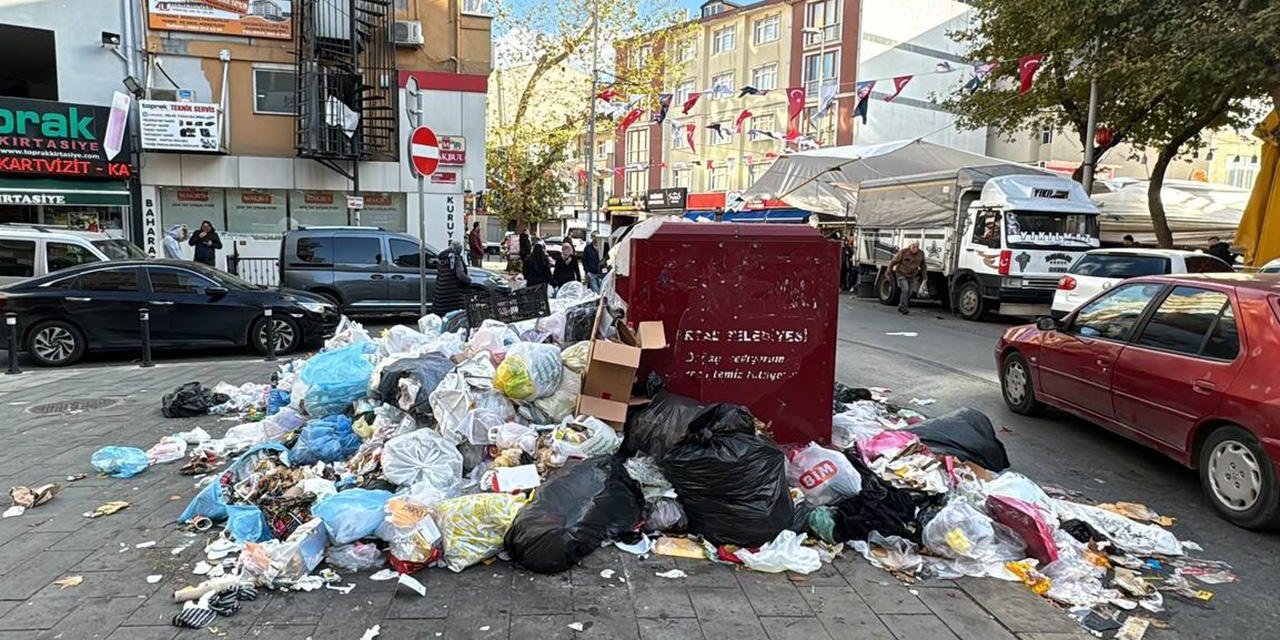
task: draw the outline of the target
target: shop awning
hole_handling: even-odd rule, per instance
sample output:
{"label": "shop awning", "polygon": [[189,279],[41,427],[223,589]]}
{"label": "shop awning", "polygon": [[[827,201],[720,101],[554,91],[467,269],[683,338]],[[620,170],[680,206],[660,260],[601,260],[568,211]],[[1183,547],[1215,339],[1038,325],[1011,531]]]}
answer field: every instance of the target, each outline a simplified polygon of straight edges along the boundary
{"label": "shop awning", "polygon": [[45,205],[58,206],[73,205],[96,206],[129,206],[131,201],[127,181],[79,181],[48,179],[0,179],[0,205]]}

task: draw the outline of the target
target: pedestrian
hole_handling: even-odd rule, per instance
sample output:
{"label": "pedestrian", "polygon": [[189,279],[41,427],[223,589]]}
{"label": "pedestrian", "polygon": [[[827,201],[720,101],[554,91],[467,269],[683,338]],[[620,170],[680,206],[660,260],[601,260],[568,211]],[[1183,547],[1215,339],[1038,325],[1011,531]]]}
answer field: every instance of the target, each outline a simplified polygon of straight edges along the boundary
{"label": "pedestrian", "polygon": [[437,275],[434,288],[432,312],[442,318],[450,312],[462,309],[464,305],[464,294],[471,284],[471,278],[464,260],[464,250],[460,241],[451,240],[447,249],[438,255]]}
{"label": "pedestrian", "polygon": [[545,251],[545,247],[541,242],[533,246],[528,256],[523,261],[523,270],[526,286],[531,287],[543,284],[551,285],[552,281],[552,272],[550,264],[550,260]]}
{"label": "pedestrian", "polygon": [[899,312],[904,315],[909,314],[909,302],[914,282],[924,282],[927,270],[924,253],[921,251],[919,241],[911,241],[907,247],[899,251],[892,259],[889,266],[889,271],[895,277],[900,293]]}
{"label": "pedestrian", "polygon": [[212,224],[209,220],[203,220],[199,229],[190,239],[189,244],[194,247],[194,261],[216,268],[216,250],[221,250],[223,246],[217,233]]}
{"label": "pedestrian", "polygon": [[1208,239],[1208,245],[1204,253],[1219,258],[1229,265],[1233,265],[1235,261],[1235,254],[1232,252],[1229,244],[1223,241],[1217,236],[1213,236]]}
{"label": "pedestrian", "polygon": [[519,237],[519,256],[522,262],[527,261],[533,250],[533,244],[527,229],[520,232]]}
{"label": "pedestrian", "polygon": [[593,292],[599,293],[600,289],[603,272],[599,251],[597,247],[598,233],[593,230],[589,235],[588,243],[584,249],[582,260],[588,286]]}
{"label": "pedestrian", "polygon": [[184,259],[181,244],[188,239],[188,231],[185,224],[172,225],[166,232],[162,243],[164,257],[168,259]]}
{"label": "pedestrian", "polygon": [[557,289],[570,282],[583,280],[581,263],[571,242],[566,240],[561,246],[560,252],[552,255],[553,263],[553,284]]}
{"label": "pedestrian", "polygon": [[841,253],[841,289],[845,291],[853,291],[856,284],[856,272],[854,264],[854,242],[851,237],[842,244]]}
{"label": "pedestrian", "polygon": [[480,228],[480,224],[477,220],[473,225],[468,237],[468,252],[471,266],[477,267],[481,267],[484,255],[485,247]]}
{"label": "pedestrian", "polygon": [[1128,248],[1133,248],[1139,246],[1135,239],[1132,235],[1125,235],[1122,239],[1122,243],[1123,247]]}

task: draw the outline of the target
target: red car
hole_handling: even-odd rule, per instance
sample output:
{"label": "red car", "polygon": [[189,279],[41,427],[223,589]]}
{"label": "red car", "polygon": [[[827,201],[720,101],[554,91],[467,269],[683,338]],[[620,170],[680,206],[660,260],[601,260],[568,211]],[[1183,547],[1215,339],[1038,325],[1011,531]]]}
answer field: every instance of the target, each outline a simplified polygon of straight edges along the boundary
{"label": "red car", "polygon": [[1216,509],[1229,521],[1246,528],[1270,528],[1280,524],[1280,280],[1276,276],[1225,274],[1147,277],[1127,280],[1090,300],[1060,321],[1042,317],[1036,324],[1011,328],[1000,338],[995,354],[1005,402],[1015,413],[1032,414],[1049,405],[1076,414],[1198,469],[1203,489]]}

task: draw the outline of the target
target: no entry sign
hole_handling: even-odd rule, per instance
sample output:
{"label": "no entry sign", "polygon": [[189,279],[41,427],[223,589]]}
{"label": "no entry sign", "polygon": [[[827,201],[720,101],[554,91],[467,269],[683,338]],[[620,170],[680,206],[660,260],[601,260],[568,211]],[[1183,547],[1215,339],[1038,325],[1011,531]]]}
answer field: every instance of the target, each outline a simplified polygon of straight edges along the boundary
{"label": "no entry sign", "polygon": [[429,176],[437,170],[439,163],[439,146],[436,134],[429,127],[421,126],[413,130],[409,139],[409,152],[411,164],[415,173],[420,176]]}

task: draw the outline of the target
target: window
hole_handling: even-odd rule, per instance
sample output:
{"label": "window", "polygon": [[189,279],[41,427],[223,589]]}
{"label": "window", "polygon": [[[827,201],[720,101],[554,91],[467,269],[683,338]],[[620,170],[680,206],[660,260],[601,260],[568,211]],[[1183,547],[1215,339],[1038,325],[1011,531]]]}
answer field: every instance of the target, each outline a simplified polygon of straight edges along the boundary
{"label": "window", "polygon": [[0,240],[0,276],[25,278],[34,276],[35,250],[35,243],[31,241],[7,240]]}
{"label": "window", "polygon": [[46,242],[46,260],[48,271],[52,272],[87,263],[98,262],[99,258],[88,249],[77,245],[55,242]]}
{"label": "window", "polygon": [[302,237],[297,240],[295,253],[298,263],[305,265],[331,265],[333,256],[332,251],[332,237],[311,236],[309,237]]}
{"label": "window", "polygon": [[636,70],[644,68],[652,57],[652,49],[650,45],[646,44],[631,49],[629,53],[629,69]]}
{"label": "window", "polygon": [[138,291],[137,269],[131,267],[122,269],[106,269],[92,272],[81,276],[78,285],[79,289],[89,291],[116,291],[127,292]]}
{"label": "window", "polygon": [[991,211],[982,211],[976,216],[972,236],[972,242],[993,248],[999,248],[1001,244],[1001,216],[999,212]]}
{"label": "window", "polygon": [[777,88],[777,80],[778,68],[777,64],[772,64],[759,67],[752,70],[751,85],[757,89],[764,90],[771,90]]}
{"label": "window", "polygon": [[[749,129],[761,132],[772,132],[777,130],[777,118],[775,114],[754,115],[750,121]],[[755,134],[751,136],[751,141],[766,141],[771,140],[767,137],[760,134]]]}
{"label": "window", "polygon": [[1100,338],[1123,341],[1128,339],[1135,325],[1153,298],[1161,292],[1163,285],[1147,283],[1119,286],[1107,294],[1080,308],[1068,331],[1086,338]]}
{"label": "window", "polygon": [[728,189],[728,168],[725,166],[716,166],[709,173],[709,177],[708,190],[713,191],[724,191]]}
{"label": "window", "polygon": [[778,40],[779,34],[780,14],[774,14],[755,21],[753,41],[756,46],[761,45]]}
{"label": "window", "polygon": [[158,293],[187,294],[200,294],[213,284],[208,280],[190,272],[168,269],[148,269],[148,274],[153,292]]}
{"label": "window", "polygon": [[638,163],[643,163],[649,161],[649,132],[647,127],[636,129],[628,130],[626,136],[626,160],[627,164]]}
{"label": "window", "polygon": [[462,0],[461,13],[466,14],[484,16],[491,16],[487,8],[487,0]]}
{"label": "window", "polygon": [[409,268],[417,268],[419,265],[420,247],[418,243],[400,239],[389,239],[391,260],[394,265],[398,267]]}
{"label": "window", "polygon": [[1045,127],[1041,130],[1040,134],[1040,138],[1041,144],[1050,144],[1053,139],[1053,129]]}
{"label": "window", "polygon": [[648,191],[647,170],[632,170],[626,172],[625,183],[625,189],[626,195],[631,196],[642,195]]}
{"label": "window", "polygon": [[704,5],[702,8],[702,17],[708,17],[720,14],[726,11],[726,6],[720,2],[715,2]]}
{"label": "window", "polygon": [[382,260],[381,242],[379,238],[373,237],[356,237],[336,236],[332,239],[334,244],[333,261],[335,265],[349,265],[372,266],[380,264]]}
{"label": "window", "polygon": [[1091,214],[1066,214],[1013,211],[1005,216],[1006,234],[1009,248],[1078,250],[1096,247],[1100,245],[1098,216]]}
{"label": "window", "polygon": [[[1191,287],[1175,287],[1157,308],[1143,329],[1137,344],[1161,350],[1191,355],[1199,355],[1209,334],[1213,330],[1224,308],[1229,308],[1228,299],[1224,293]],[[1221,353],[1227,350],[1226,341],[1234,339],[1235,329],[1225,327],[1217,348]],[[1229,322],[1234,326],[1234,315]],[[1234,358],[1234,351],[1229,358]]]}
{"label": "window", "polygon": [[733,51],[736,46],[736,26],[728,26],[717,30],[713,34],[713,54],[723,53]]}
{"label": "window", "polygon": [[0,96],[49,100],[59,100],[55,35],[55,31],[10,25],[0,25],[0,60],[4,61],[3,70],[0,74]]}
{"label": "window", "polygon": [[688,188],[691,186],[690,181],[690,175],[691,173],[689,169],[672,169],[672,186]]}
{"label": "window", "polygon": [[1185,264],[1187,273],[1230,273],[1234,271],[1229,265],[1216,257],[1204,255],[1190,256],[1185,258]]}
{"label": "window", "polygon": [[734,129],[732,121],[725,121],[717,123],[720,125],[720,133],[716,133],[714,130],[709,130],[708,137],[708,142],[711,144],[725,145],[734,143],[733,135]]}
{"label": "window", "polygon": [[253,112],[261,114],[295,115],[296,109],[295,76],[294,71],[269,69],[253,69],[255,99]]}
{"label": "window", "polygon": [[90,242],[110,260],[145,259],[149,256],[133,243],[123,239],[113,238],[112,239],[94,240]]}
{"label": "window", "polygon": [[686,102],[694,90],[694,80],[690,79],[687,79],[680,84],[677,88],[673,104],[673,107],[678,108]]}
{"label": "window", "polygon": [[804,28],[808,30],[817,30],[805,33],[805,46],[814,45],[839,39],[840,23],[840,13],[843,0],[822,0],[818,2],[812,2],[806,6]]}
{"label": "window", "polygon": [[839,50],[833,50],[804,56],[803,69],[803,79],[806,91],[806,98],[810,100],[820,100],[820,86],[838,86]]}
{"label": "window", "polygon": [[396,11],[400,12],[404,12],[408,10],[408,0],[395,0],[395,7]]}
{"label": "window", "polygon": [[1245,189],[1252,189],[1258,175],[1260,167],[1257,154],[1250,157],[1235,155],[1227,165],[1227,175],[1226,182],[1234,186]]}
{"label": "window", "polygon": [[1239,341],[1238,330],[1235,320],[1232,306],[1228,302],[1223,308],[1221,313],[1202,350],[1203,354],[1208,357],[1225,360],[1234,360],[1239,352]]}
{"label": "window", "polygon": [[1076,275],[1093,277],[1123,279],[1169,273],[1169,259],[1159,256],[1129,255],[1085,254],[1067,272]]}
{"label": "window", "polygon": [[696,58],[697,47],[695,39],[692,36],[681,41],[678,45],[676,56],[676,61],[680,63],[687,62]]}
{"label": "window", "polygon": [[734,95],[735,74],[731,71],[712,76],[711,80],[711,84],[713,92],[723,93],[727,90],[730,95]]}

